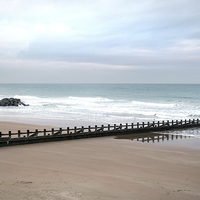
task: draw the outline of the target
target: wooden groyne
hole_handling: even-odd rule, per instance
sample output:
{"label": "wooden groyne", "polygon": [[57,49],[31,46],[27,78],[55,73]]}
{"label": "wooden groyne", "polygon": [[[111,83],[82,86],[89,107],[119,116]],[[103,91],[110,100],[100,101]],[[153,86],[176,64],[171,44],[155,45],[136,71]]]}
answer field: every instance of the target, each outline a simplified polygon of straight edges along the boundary
{"label": "wooden groyne", "polygon": [[17,132],[13,132],[9,131],[8,133],[4,133],[0,132],[0,146],[18,145],[23,144],[35,143],[56,141],[87,138],[98,137],[108,136],[119,135],[130,133],[142,133],[162,131],[169,130],[196,127],[200,126],[199,119],[191,119],[187,120],[158,121],[137,123],[126,124],[112,125],[91,126],[85,127],[84,126],[80,127],[68,128],[70,127],[57,129],[52,128],[51,130],[40,130],[36,129],[35,131],[31,131],[27,130],[26,132],[21,132],[19,129]]}

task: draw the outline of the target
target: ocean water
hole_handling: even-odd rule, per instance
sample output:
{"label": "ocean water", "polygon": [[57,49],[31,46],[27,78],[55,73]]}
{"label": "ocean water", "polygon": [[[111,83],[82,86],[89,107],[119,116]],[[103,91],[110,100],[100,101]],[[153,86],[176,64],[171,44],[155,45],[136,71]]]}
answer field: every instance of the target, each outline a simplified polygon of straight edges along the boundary
{"label": "ocean water", "polygon": [[200,118],[200,85],[190,84],[123,84],[0,84],[0,99],[7,97],[19,98],[25,103],[31,106],[7,107],[0,107],[0,120],[22,121],[26,119],[49,120],[62,120],[89,121],[95,123],[109,124],[130,123],[165,120],[194,119]]}

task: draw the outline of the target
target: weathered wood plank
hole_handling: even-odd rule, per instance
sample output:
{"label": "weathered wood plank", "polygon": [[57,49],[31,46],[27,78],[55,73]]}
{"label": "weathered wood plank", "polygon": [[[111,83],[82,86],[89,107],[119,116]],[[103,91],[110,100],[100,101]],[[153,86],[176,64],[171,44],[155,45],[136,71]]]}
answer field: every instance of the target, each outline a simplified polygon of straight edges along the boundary
{"label": "weathered wood plank", "polygon": [[[86,128],[83,126],[79,128],[75,127],[71,129],[68,127],[65,129],[59,128],[61,129],[55,130],[53,127],[50,131],[45,129],[40,131],[37,129],[32,132],[28,130],[26,132],[22,132],[19,130],[15,134],[10,131],[6,134],[0,132],[0,146],[19,144],[25,144],[38,142],[57,141],[59,140],[76,139],[92,137],[98,137],[115,135],[120,134],[120,135],[130,133],[135,133],[133,134],[144,132],[142,133],[153,131],[160,131],[173,129],[187,128],[198,126],[200,126],[199,119],[195,120],[196,119],[190,119],[188,120],[176,120],[168,121],[170,120],[159,122],[161,121],[155,122],[156,121],[150,122],[143,122],[141,123],[137,122],[136,124],[132,123],[129,125],[128,123],[124,124],[115,125],[117,124],[112,125],[108,124],[108,126],[102,125],[98,127],[96,124],[94,127],[89,126]],[[152,138],[146,138],[149,140]]]}

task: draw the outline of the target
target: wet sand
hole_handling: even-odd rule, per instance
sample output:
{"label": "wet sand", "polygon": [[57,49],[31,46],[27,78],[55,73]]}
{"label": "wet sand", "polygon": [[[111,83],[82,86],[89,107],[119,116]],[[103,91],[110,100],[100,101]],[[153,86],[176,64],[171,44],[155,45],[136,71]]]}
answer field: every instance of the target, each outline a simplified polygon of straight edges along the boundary
{"label": "wet sand", "polygon": [[[0,148],[0,197],[3,199],[15,200],[13,199],[32,199],[37,200],[42,199],[55,200],[95,200],[99,199],[106,200],[116,199],[122,200],[137,199],[142,200],[147,199],[158,200],[162,199],[166,200],[181,199],[195,200],[200,199],[200,149],[196,148],[171,145],[156,145],[152,143],[145,143],[123,139],[114,139],[114,137],[105,137],[103,138],[98,138],[75,140],[17,146],[4,147]],[[22,124],[6,122],[0,123],[1,131],[23,129],[49,128],[47,126]]]}

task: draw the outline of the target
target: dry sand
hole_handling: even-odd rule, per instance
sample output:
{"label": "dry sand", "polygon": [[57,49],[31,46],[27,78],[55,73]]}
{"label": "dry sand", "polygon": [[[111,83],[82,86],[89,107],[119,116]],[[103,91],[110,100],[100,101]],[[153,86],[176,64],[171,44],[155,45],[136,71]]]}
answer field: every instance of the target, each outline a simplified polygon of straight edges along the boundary
{"label": "dry sand", "polygon": [[0,121],[0,131],[3,133],[8,133],[8,131],[11,131],[16,133],[19,130],[23,132],[23,131],[26,132],[27,130],[34,131],[35,129],[42,130],[45,128],[49,130],[52,128],[55,128],[55,126],[51,127],[53,126],[47,125],[38,125],[25,123],[9,122]]}
{"label": "dry sand", "polygon": [[[192,148],[158,145],[127,140],[119,140],[112,137],[106,137],[102,138],[96,138],[46,143],[4,147],[0,148],[0,199],[11,200],[39,200],[43,199],[54,200],[115,200],[150,200],[168,200],[181,199],[196,200],[200,200],[200,148]],[[34,128],[30,125],[0,122],[1,130],[8,130],[8,128],[14,130],[24,127],[24,130]],[[48,128],[40,126],[36,127]]]}

